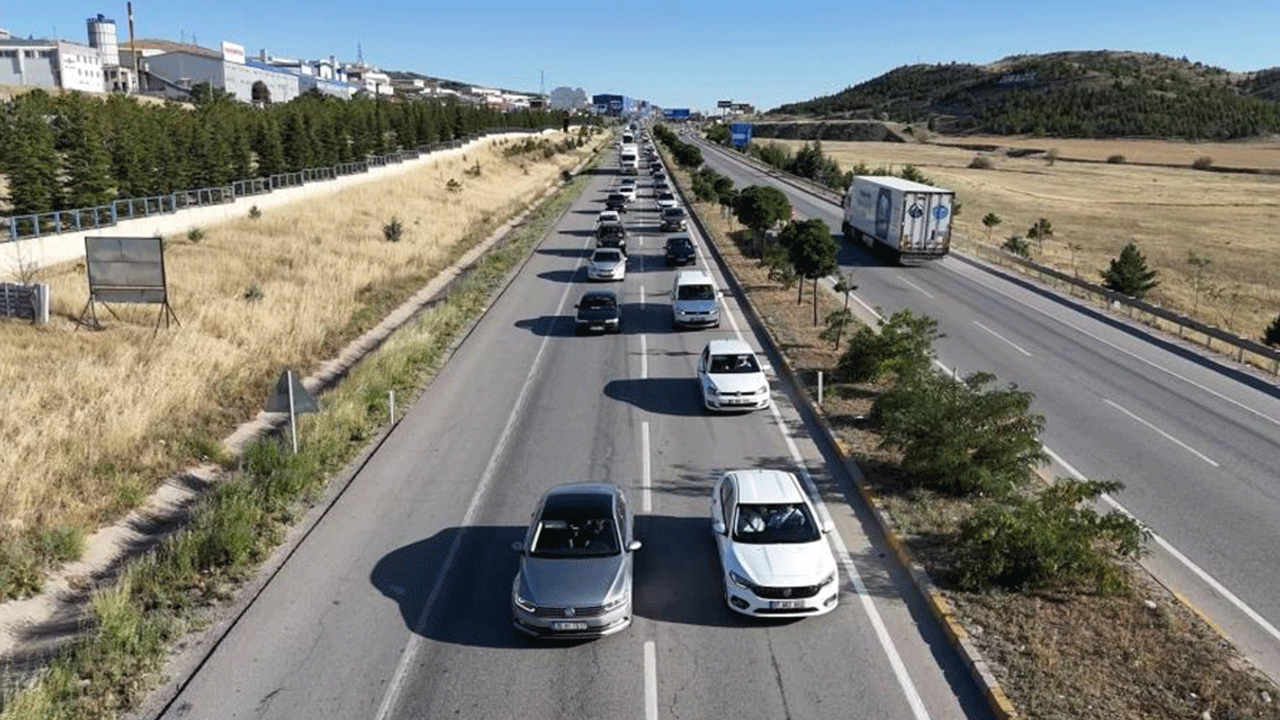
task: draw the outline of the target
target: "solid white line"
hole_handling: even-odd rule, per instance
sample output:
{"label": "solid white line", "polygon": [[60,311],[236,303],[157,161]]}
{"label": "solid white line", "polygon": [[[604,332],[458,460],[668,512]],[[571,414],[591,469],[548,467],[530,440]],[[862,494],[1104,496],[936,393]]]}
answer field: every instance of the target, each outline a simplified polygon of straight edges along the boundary
{"label": "solid white line", "polygon": [[[1214,591],[1233,605],[1275,639],[1280,641],[1280,630],[1223,585],[1177,549],[1160,535],[1151,530],[1151,538],[1175,559],[1203,581]],[[1046,453],[1072,476],[1079,480],[1086,480],[1085,476],[1047,446],[1042,446]],[[1137,519],[1135,515],[1128,510],[1108,494],[1102,494],[1101,499],[1118,511],[1129,517]]]}
{"label": "solid white line", "polygon": [[[501,434],[490,454],[489,460],[482,474],[456,533],[441,564],[439,572],[423,607],[413,626],[413,631],[403,651],[376,715],[376,720],[386,720],[394,707],[407,677],[407,673],[422,645],[424,628],[434,604],[450,571],[455,556],[467,527],[472,523],[482,497],[493,478],[499,459],[503,454],[526,402],[545,350],[551,337],[550,332],[541,342]],[[573,284],[567,282],[555,314],[560,315],[563,311]],[[584,249],[589,241],[583,241]]]}
{"label": "solid white line", "polygon": [[1280,419],[1274,418],[1265,414],[1176,372],[1141,356],[1055,315],[1032,305],[1027,302],[986,283],[974,276],[963,273],[948,265],[943,265],[949,270],[966,277],[1001,295],[1022,305],[1028,309],[1038,313],[1160,371],[1180,380],[1219,399],[1227,402],[1276,425],[1280,425]]}
{"label": "solid white line", "polygon": [[[845,572],[849,577],[903,692],[916,720],[928,720],[929,715],[918,693],[892,638],[870,596],[839,531],[833,527],[830,535]],[[787,429],[776,402],[769,405],[778,428],[799,471],[807,492],[825,520],[830,520],[830,514],[821,498],[804,462],[803,457]]]}
{"label": "solid white line", "polygon": [[641,482],[642,510],[647,513],[652,511],[652,488],[650,445],[650,425],[648,421],[642,421],[641,445],[642,475]]}
{"label": "solid white line", "polygon": [[870,313],[880,321],[884,321],[884,316],[874,308],[869,305],[856,294],[851,294],[851,297]]}
{"label": "solid white line", "polygon": [[932,294],[922,288],[906,278],[906,277],[898,273],[897,278],[924,295],[928,298],[933,299],[934,297]]}
{"label": "solid white line", "polygon": [[1138,422],[1153,430],[1165,438],[1185,449],[1198,457],[1215,468],[1221,466],[1217,462],[1206,456],[1153,424],[1114,402],[1108,399],[1104,398],[1104,402]]}
{"label": "solid white line", "polygon": [[645,713],[646,720],[657,720],[658,716],[657,689],[656,664],[656,647],[654,641],[645,641],[643,648],[644,660],[644,691]]}
{"label": "solid white line", "polygon": [[1019,346],[993,330],[976,320],[972,322],[985,331],[1004,342],[1028,357],[1033,356],[1029,352]]}

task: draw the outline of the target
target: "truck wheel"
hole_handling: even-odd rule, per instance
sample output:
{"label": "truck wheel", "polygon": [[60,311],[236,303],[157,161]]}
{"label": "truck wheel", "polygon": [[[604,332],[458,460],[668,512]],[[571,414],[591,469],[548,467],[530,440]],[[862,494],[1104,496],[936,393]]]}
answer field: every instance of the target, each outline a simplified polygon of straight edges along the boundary
{"label": "truck wheel", "polygon": [[853,230],[850,224],[846,220],[842,224],[842,234],[844,239],[848,241],[853,239]]}

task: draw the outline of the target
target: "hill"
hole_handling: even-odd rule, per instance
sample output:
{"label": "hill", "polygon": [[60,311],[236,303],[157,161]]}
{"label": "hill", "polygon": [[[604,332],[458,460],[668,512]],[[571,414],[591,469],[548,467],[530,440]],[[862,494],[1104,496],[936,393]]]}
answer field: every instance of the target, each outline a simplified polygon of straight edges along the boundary
{"label": "hill", "polygon": [[1197,62],[1157,54],[1116,51],[1071,51],[1045,54],[1012,56],[983,66],[959,63],[903,66],[835,94],[781,106],[768,114],[812,117],[887,120],[910,123],[927,122],[931,130],[950,133],[1028,134],[1070,137],[1176,137],[1188,139],[1234,139],[1280,132],[1280,68],[1238,74]]}

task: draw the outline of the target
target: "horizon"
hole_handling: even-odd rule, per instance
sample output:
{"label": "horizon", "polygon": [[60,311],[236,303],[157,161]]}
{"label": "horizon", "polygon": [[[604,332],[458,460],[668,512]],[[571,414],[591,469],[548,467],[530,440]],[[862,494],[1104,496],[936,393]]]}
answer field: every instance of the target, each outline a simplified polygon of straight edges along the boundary
{"label": "horizon", "polygon": [[[762,111],[839,92],[904,65],[961,63],[984,65],[1015,55],[1099,51],[1151,53],[1198,62],[1240,74],[1280,66],[1273,39],[1280,35],[1280,7],[1254,0],[1233,3],[1231,8],[1209,14],[1187,0],[1175,0],[1150,17],[1148,4],[1087,0],[1068,7],[1030,8],[1005,0],[988,0],[954,9],[940,3],[908,18],[889,6],[866,8],[803,0],[767,17],[746,3],[731,15],[719,4],[662,0],[646,4],[642,14],[617,5],[583,11],[580,3],[553,0],[534,6],[502,0],[425,11],[401,0],[382,0],[366,5],[360,17],[344,17],[328,11],[341,5],[284,0],[265,6],[245,0],[227,0],[220,14],[196,3],[139,1],[134,3],[136,37],[191,42],[216,49],[223,39],[243,46],[251,57],[264,48],[272,55],[310,59],[330,56],[352,63],[361,47],[365,61],[384,70],[404,71],[482,86],[534,93],[566,86],[594,94],[619,94],[664,106],[712,112],[720,99],[748,103]],[[17,37],[48,37],[87,43],[84,20],[100,13],[116,21],[120,45],[128,41],[128,15],[123,1],[98,4],[53,0],[34,6],[26,3],[0,17],[0,25]],[[890,42],[879,48],[857,44],[857,38],[875,36],[884,24],[930,41],[921,45]],[[423,26],[403,18],[421,13]],[[767,53],[748,54],[751,47],[770,47]]]}

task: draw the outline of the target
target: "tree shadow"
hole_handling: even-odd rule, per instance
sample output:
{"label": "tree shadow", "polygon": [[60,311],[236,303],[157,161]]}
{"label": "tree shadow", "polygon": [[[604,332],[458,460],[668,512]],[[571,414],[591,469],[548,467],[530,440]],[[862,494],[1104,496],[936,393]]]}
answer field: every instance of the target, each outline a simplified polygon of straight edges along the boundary
{"label": "tree shadow", "polygon": [[[382,594],[396,603],[406,626],[410,631],[431,639],[454,644],[499,648],[535,648],[539,646],[512,626],[510,606],[511,585],[518,569],[518,557],[509,546],[524,537],[526,528],[514,526],[471,526],[448,528],[430,537],[396,549],[380,559],[370,574],[370,581]],[[427,617],[422,617],[428,599],[437,583],[442,583]],[[449,575],[441,577],[445,560],[456,543]]]}
{"label": "tree shadow", "polygon": [[607,397],[630,404],[640,409],[657,414],[680,416],[700,416],[705,415],[697,379],[692,377],[654,378],[615,380],[606,384],[604,392]]}

